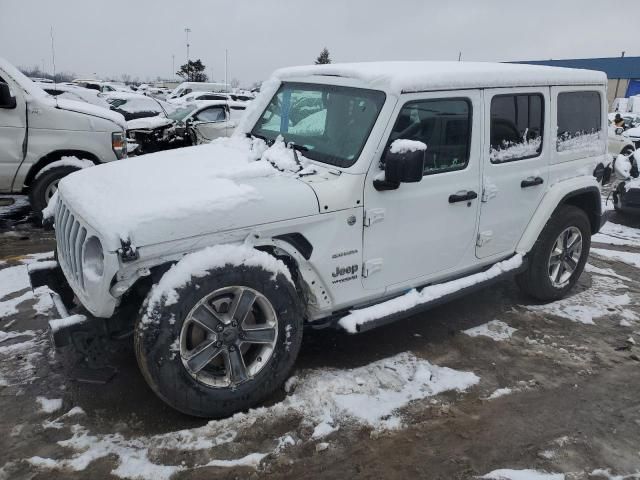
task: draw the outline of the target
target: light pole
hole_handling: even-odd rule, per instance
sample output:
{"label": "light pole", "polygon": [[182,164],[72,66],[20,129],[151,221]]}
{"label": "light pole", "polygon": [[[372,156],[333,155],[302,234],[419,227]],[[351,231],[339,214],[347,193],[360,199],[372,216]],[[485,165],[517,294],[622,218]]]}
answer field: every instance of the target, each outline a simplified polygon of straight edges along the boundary
{"label": "light pole", "polygon": [[191,81],[191,71],[189,65],[189,34],[192,30],[189,28],[185,28],[184,30],[186,34],[186,38],[187,58],[187,81]]}
{"label": "light pole", "polygon": [[170,80],[174,80],[175,78],[175,54],[172,54],[172,72],[169,78]]}

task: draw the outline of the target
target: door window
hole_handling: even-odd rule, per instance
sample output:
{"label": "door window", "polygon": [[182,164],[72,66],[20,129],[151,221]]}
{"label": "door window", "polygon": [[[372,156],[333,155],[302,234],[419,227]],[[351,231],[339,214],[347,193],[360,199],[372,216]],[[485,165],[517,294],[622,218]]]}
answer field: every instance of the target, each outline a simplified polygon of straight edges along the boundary
{"label": "door window", "polygon": [[542,150],[544,115],[543,95],[539,94],[515,94],[513,95],[497,95],[492,98],[490,114],[491,121],[490,128],[490,162],[495,163],[501,163],[535,157],[539,155]]}
{"label": "door window", "polygon": [[471,102],[467,99],[414,100],[405,104],[399,114],[389,140],[389,144],[398,139],[404,139],[420,141],[427,145],[424,175],[463,169],[468,165],[471,136]]}
{"label": "door window", "polygon": [[226,120],[225,112],[223,107],[212,107],[203,110],[195,115],[195,120],[203,122],[218,122]]}
{"label": "door window", "polygon": [[557,152],[564,152],[571,151],[587,154],[598,154],[603,152],[605,144],[602,138],[602,131],[601,99],[599,93],[594,91],[578,91],[576,92],[562,92],[558,94],[557,109],[557,123],[558,127],[557,138]]}

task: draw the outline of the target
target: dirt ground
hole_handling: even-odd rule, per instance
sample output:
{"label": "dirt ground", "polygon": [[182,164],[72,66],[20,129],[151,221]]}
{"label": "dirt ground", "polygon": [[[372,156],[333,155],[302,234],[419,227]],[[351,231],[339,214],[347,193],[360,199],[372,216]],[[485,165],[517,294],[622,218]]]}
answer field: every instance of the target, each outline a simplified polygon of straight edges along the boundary
{"label": "dirt ground", "polygon": [[[591,256],[589,266],[569,299],[539,307],[521,295],[512,282],[504,282],[402,322],[359,335],[349,335],[335,331],[307,331],[294,375],[302,378],[323,371],[339,375],[406,352],[439,366],[476,374],[480,381],[461,391],[450,390],[413,400],[399,411],[403,426],[389,431],[346,418],[337,430],[318,440],[312,438],[313,426],[301,413],[239,416],[232,440],[219,436],[235,421],[212,422],[186,417],[165,406],[150,390],[139,373],[132,350],[125,349],[109,361],[119,369],[115,377],[105,384],[80,383],[69,378],[69,365],[52,351],[45,330],[53,311],[37,313],[34,298],[18,304],[16,312],[0,319],[0,479],[136,478],[208,479],[219,478],[282,478],[469,479],[500,469],[529,470],[564,473],[566,479],[640,478],[640,261],[634,266],[633,254],[620,261],[604,254]],[[32,225],[27,204],[0,213],[0,270],[23,264],[30,254],[53,251],[53,235]],[[500,340],[461,333],[497,319],[516,330],[511,337]],[[640,240],[623,235],[617,245],[594,243],[595,248],[640,255]],[[610,221],[640,233],[640,217],[620,217],[611,212]],[[61,405],[49,414],[38,397],[63,400]],[[281,390],[267,403],[271,413],[288,395]],[[256,462],[254,452],[269,452]]]}

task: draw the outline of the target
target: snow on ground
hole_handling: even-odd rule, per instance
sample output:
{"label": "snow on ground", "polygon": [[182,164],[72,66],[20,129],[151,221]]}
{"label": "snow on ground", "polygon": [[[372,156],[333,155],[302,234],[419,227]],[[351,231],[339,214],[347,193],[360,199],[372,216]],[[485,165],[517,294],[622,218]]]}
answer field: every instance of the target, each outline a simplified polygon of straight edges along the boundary
{"label": "snow on ground", "polygon": [[618,475],[612,474],[609,469],[594,469],[590,474],[590,478],[595,477],[593,480],[640,480],[640,472],[624,475]]}
{"label": "snow on ground", "polygon": [[603,268],[597,267],[588,263],[585,266],[585,271],[591,273],[617,278],[624,281],[633,281],[628,277],[620,275],[610,268]]}
{"label": "snow on ground", "polygon": [[496,341],[508,340],[517,329],[511,327],[505,323],[499,320],[493,320],[485,324],[462,331],[465,334],[472,337],[483,336],[488,337]]}
{"label": "snow on ground", "polygon": [[44,349],[44,345],[47,341],[46,335],[41,334],[37,334],[31,331],[23,332],[4,332],[8,337],[0,341],[0,387],[8,387],[31,383],[36,380],[36,367],[35,362],[41,356]]}
{"label": "snow on ground", "polygon": [[41,411],[48,413],[52,413],[61,409],[62,407],[62,398],[54,399],[50,399],[40,396],[36,398],[36,400],[40,406]]}
{"label": "snow on ground", "polygon": [[491,472],[480,477],[479,478],[487,480],[565,480],[565,475],[560,473],[550,473],[529,469],[522,470],[500,469]]}
{"label": "snow on ground", "polygon": [[608,222],[606,222],[597,234],[592,237],[592,242],[606,243],[607,244],[614,245],[640,247],[640,230],[638,229]]}
{"label": "snow on ground", "polygon": [[[273,439],[272,445],[261,452],[243,452],[243,436],[257,422],[275,423],[286,418],[299,417],[302,423],[314,428],[309,440],[313,441],[324,438],[339,429],[352,425],[369,426],[375,430],[396,429],[402,427],[402,417],[398,410],[412,401],[420,400],[448,390],[463,391],[479,382],[479,378],[474,374],[434,365],[409,353],[401,354],[349,370],[325,369],[310,370],[299,373],[300,381],[297,386],[289,385],[293,391],[281,402],[269,407],[262,407],[218,421],[212,421],[202,427],[157,435],[128,438],[118,433],[104,434],[91,434],[87,428],[77,423],[69,425],[72,437],[58,442],[68,456],[53,458],[32,457],[28,460],[31,464],[42,469],[67,469],[81,472],[94,460],[108,456],[116,458],[117,466],[111,473],[122,478],[165,479],[186,468],[247,466],[256,467],[266,455],[275,454],[297,441],[289,434]],[[190,451],[207,450],[216,457],[215,447],[224,446],[226,453],[230,450],[239,455],[235,458],[220,458],[198,465],[158,465],[151,460],[159,450],[175,450]],[[57,419],[53,425],[61,423]]]}
{"label": "snow on ground", "polygon": [[13,204],[5,206],[0,206],[0,218],[7,217],[20,210],[28,208],[30,204],[26,195],[3,195],[1,200],[8,199],[13,199]]}
{"label": "snow on ground", "polygon": [[575,322],[587,324],[594,324],[594,319],[617,314],[627,320],[638,320],[637,315],[626,306],[631,305],[631,299],[628,293],[623,291],[629,288],[618,279],[594,274],[592,278],[592,286],[588,289],[574,294],[570,293],[563,299],[543,305],[529,305],[525,307],[531,311],[559,316]]}
{"label": "snow on ground", "polygon": [[36,301],[34,308],[38,314],[46,314],[53,306],[47,287],[39,287],[32,291],[30,288],[30,284],[26,265],[34,265],[39,259],[46,258],[50,258],[50,253],[28,255],[20,260],[24,264],[0,269],[0,318],[18,313],[18,306],[24,302],[31,300]]}
{"label": "snow on ground", "polygon": [[621,251],[611,250],[596,248],[591,248],[590,253],[598,257],[603,258],[607,260],[614,260],[622,262],[640,269],[640,253],[627,252]]}

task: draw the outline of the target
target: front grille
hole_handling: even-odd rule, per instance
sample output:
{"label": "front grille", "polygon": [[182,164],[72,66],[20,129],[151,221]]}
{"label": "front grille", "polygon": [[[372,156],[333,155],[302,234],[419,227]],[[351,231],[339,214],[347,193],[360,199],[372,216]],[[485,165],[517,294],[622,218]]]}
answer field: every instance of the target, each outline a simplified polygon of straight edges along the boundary
{"label": "front grille", "polygon": [[56,238],[58,245],[59,260],[62,264],[63,269],[67,274],[72,276],[75,281],[80,288],[84,289],[84,281],[82,265],[82,258],[83,246],[87,237],[87,229],[83,227],[66,205],[58,198],[59,205],[56,212],[55,221]]}

